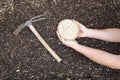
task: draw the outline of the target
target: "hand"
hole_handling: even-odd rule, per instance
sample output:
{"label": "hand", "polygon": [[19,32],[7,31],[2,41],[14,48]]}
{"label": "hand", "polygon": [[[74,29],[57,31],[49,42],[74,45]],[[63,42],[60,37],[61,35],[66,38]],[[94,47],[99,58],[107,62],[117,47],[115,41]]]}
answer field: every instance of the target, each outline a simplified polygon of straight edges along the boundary
{"label": "hand", "polygon": [[62,43],[63,44],[67,46],[72,48],[77,44],[78,44],[76,40],[66,40],[61,37],[58,32],[59,31],[56,32],[58,37]]}
{"label": "hand", "polygon": [[77,26],[78,24],[78,26],[80,29],[80,35],[79,33],[78,37],[86,37],[87,33],[87,28],[85,26],[78,22],[74,20],[73,21]]}

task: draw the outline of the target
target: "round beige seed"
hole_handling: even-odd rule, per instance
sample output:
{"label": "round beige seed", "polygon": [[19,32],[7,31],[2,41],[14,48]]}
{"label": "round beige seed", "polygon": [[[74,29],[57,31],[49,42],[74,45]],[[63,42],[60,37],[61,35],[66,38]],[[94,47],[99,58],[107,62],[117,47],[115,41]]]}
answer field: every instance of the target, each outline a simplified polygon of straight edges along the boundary
{"label": "round beige seed", "polygon": [[77,38],[79,33],[79,28],[73,21],[69,19],[67,19],[60,21],[60,23],[58,25],[58,31],[61,37],[62,37],[67,40],[73,40]]}

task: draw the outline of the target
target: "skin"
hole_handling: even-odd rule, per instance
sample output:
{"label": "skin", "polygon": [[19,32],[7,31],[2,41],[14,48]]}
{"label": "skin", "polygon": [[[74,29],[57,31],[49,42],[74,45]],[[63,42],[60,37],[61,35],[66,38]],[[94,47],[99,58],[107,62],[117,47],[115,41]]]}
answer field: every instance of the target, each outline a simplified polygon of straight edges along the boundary
{"label": "skin", "polygon": [[[60,40],[62,43],[63,44],[77,51],[87,57],[93,61],[97,63],[108,67],[114,69],[120,69],[120,55],[116,55],[112,54],[111,53],[96,49],[92,48],[79,44],[78,43],[76,40],[66,40],[61,37],[57,31],[57,35]],[[113,28],[109,29],[98,30],[94,29],[89,29],[85,27],[85,26],[78,22],[74,20],[75,24],[79,25],[77,26],[80,27],[80,34],[77,36],[80,38],[85,37],[98,39],[111,42],[120,42],[120,35],[119,37],[120,33],[120,29]]]}

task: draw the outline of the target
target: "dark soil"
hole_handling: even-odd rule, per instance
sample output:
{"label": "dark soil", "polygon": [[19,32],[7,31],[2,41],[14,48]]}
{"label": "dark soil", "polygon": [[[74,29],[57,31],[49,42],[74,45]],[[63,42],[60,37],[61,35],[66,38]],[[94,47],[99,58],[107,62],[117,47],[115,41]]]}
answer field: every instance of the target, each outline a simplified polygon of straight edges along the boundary
{"label": "dark soil", "polygon": [[[119,80],[120,76],[120,70],[114,70],[101,65],[95,63],[84,56],[73,50],[61,44],[59,40],[56,35],[57,23],[63,19],[69,18],[70,19],[74,19],[80,22],[89,28],[99,29],[112,28],[120,28],[120,0],[0,0],[0,80]],[[18,36],[13,35],[14,30],[22,23],[34,16],[42,14],[45,13],[46,15],[46,20],[41,21],[33,24],[38,31],[49,45],[56,51],[59,56],[63,59],[61,63],[57,63],[57,62],[36,38],[31,31],[27,27],[22,30],[19,34]],[[99,49],[110,52],[113,54],[120,54],[120,43],[112,43],[98,40],[94,39],[82,38],[84,39],[78,39],[77,41],[81,44],[91,47]]]}

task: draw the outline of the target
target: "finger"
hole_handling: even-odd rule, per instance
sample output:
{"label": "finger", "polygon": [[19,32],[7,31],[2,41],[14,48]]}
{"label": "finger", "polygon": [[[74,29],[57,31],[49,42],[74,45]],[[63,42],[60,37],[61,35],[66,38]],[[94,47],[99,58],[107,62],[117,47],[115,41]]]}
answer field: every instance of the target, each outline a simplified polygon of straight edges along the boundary
{"label": "finger", "polygon": [[78,21],[74,20],[72,21],[79,26],[80,26],[80,23]]}
{"label": "finger", "polygon": [[60,36],[58,31],[56,31],[57,35],[61,42],[66,41]]}
{"label": "finger", "polygon": [[85,27],[85,26],[77,21],[73,20],[75,24],[76,24],[81,27]]}
{"label": "finger", "polygon": [[56,33],[59,39],[60,39],[60,36],[57,30]]}

